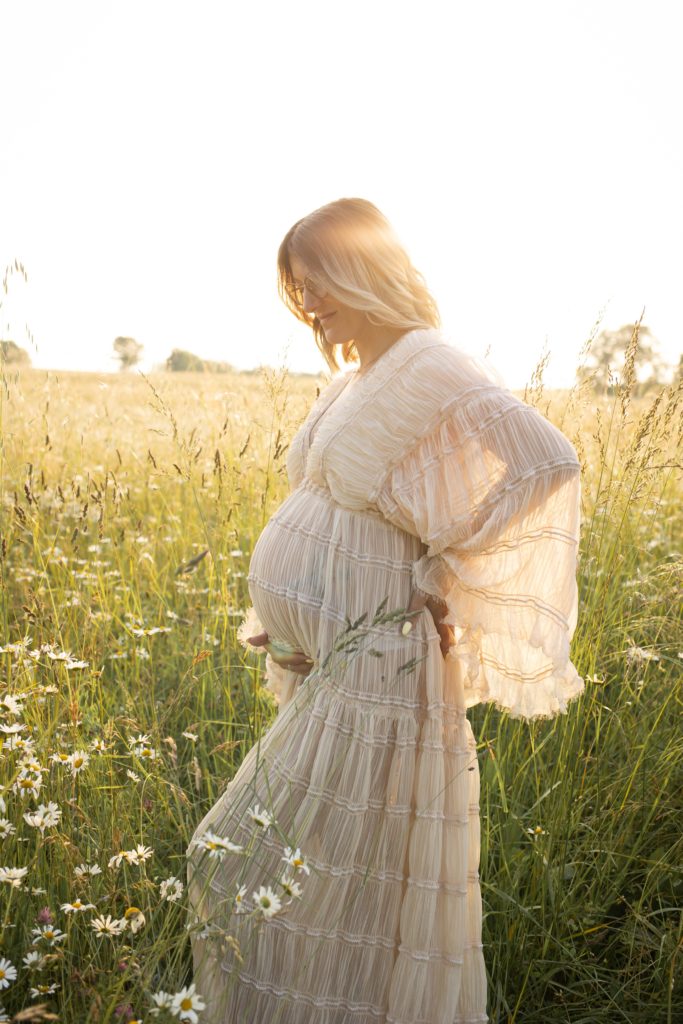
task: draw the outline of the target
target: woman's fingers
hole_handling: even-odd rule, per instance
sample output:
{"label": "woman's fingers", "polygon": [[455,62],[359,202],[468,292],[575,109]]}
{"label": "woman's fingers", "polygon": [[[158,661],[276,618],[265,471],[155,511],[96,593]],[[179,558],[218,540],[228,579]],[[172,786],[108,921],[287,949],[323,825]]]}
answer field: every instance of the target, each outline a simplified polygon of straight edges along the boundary
{"label": "woman's fingers", "polygon": [[[399,628],[406,636],[412,627],[411,619],[426,606],[431,614],[440,639],[440,648],[444,658],[454,642],[454,634],[452,626],[442,621],[448,607],[435,598],[425,596],[421,591],[413,590],[407,611],[407,616]],[[410,627],[405,625],[411,623]]]}

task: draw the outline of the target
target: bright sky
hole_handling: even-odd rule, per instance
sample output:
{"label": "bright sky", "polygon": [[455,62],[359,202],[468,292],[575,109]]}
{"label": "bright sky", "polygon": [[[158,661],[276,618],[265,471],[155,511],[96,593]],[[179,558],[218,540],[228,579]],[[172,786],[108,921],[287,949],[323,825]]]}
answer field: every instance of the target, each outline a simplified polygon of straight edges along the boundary
{"label": "bright sky", "polygon": [[523,388],[546,344],[552,355],[544,378],[549,386],[571,385],[580,349],[604,306],[602,327],[613,329],[644,315],[668,362],[676,364],[683,345],[683,142],[680,109],[683,79],[676,6],[668,0],[494,0],[376,0],[234,3],[121,0],[114,3],[0,0],[0,57],[4,82],[0,143],[0,270],[17,257],[29,270],[28,286],[15,277],[0,313],[0,334],[27,348],[36,367],[114,371],[112,340],[130,334],[144,345],[142,370],[161,364],[175,346],[243,368],[285,360],[292,370],[325,370],[311,334],[284,309],[276,293],[276,252],[291,223],[324,203],[347,195],[368,198],[387,215],[437,299],[449,338],[468,351],[489,355],[510,388]]}

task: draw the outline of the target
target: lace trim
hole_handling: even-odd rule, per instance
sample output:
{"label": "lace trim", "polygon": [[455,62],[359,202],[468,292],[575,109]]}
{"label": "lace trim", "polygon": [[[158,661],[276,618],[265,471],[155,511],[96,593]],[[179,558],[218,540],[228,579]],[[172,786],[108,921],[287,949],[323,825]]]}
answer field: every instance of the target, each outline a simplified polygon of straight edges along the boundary
{"label": "lace trim", "polygon": [[[354,548],[335,542],[334,550],[335,556],[340,554],[357,564],[383,568],[391,572],[408,572],[412,564],[411,559],[395,559],[374,555],[369,555]],[[319,542],[322,547],[329,550],[331,538],[329,533],[320,533],[308,527],[295,524],[291,521],[280,522],[282,505],[279,510],[271,518],[270,523],[276,523],[279,529],[289,533],[312,539]],[[399,532],[399,528],[383,520],[391,532]],[[355,520],[356,514],[355,512],[350,514]],[[336,504],[334,508],[340,508]]]}
{"label": "lace trim", "polygon": [[335,791],[311,786],[310,781],[306,776],[296,775],[277,758],[267,764],[281,780],[304,790],[305,795],[326,804],[336,805],[350,814],[362,814],[375,813],[438,820],[445,824],[462,826],[469,825],[472,815],[470,814],[464,817],[448,815],[435,810],[414,810],[412,804],[387,804],[386,799],[368,798],[366,802],[356,804],[339,796]]}

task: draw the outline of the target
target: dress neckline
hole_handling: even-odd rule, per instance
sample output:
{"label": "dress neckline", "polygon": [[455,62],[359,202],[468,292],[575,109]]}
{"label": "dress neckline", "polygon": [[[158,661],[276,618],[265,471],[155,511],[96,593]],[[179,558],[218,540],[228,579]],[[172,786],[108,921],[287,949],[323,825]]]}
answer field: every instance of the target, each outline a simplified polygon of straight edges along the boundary
{"label": "dress neckline", "polygon": [[394,351],[397,347],[402,345],[407,337],[410,337],[418,331],[424,330],[424,328],[414,328],[401,335],[383,352],[364,367],[359,367],[350,371],[351,375],[357,378],[362,379],[372,372],[373,368],[382,362],[384,358]]}

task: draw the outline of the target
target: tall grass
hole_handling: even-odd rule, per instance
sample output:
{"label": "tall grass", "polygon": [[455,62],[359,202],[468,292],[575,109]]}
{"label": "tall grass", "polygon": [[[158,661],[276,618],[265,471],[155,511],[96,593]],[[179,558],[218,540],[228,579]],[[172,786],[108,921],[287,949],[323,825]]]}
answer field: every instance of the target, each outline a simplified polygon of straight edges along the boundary
{"label": "tall grass", "polygon": [[[245,577],[254,541],[287,492],[285,461],[288,442],[315,396],[315,381],[294,381],[284,370],[255,377],[157,374],[108,376],[5,369],[2,377],[0,470],[3,667],[10,699],[0,700],[0,725],[25,729],[4,732],[0,763],[1,867],[28,867],[21,884],[0,883],[0,985],[4,957],[18,972],[0,995],[8,1014],[73,1022],[148,1019],[154,991],[175,992],[192,979],[183,868],[192,832],[249,750],[273,721],[277,705],[262,680],[263,657],[242,648],[235,635],[249,601]],[[492,1022],[672,1022],[683,1017],[675,964],[681,941],[681,605],[680,382],[646,398],[633,398],[635,333],[622,382],[612,398],[596,398],[588,386],[544,395],[541,366],[525,396],[562,428],[581,454],[584,506],[579,570],[580,614],[571,656],[587,683],[585,695],[553,722],[522,723],[481,705],[469,712],[480,753],[484,930]],[[23,816],[51,800],[62,816],[42,833]],[[121,935],[99,935],[91,925],[94,915],[129,921]],[[38,795],[21,792],[21,759],[36,762],[24,777],[43,780]],[[99,864],[102,874],[76,876],[81,864]],[[109,860],[140,845],[143,851],[110,867]],[[34,934],[46,925],[63,931],[64,938]],[[65,911],[79,898],[96,909]]]}

